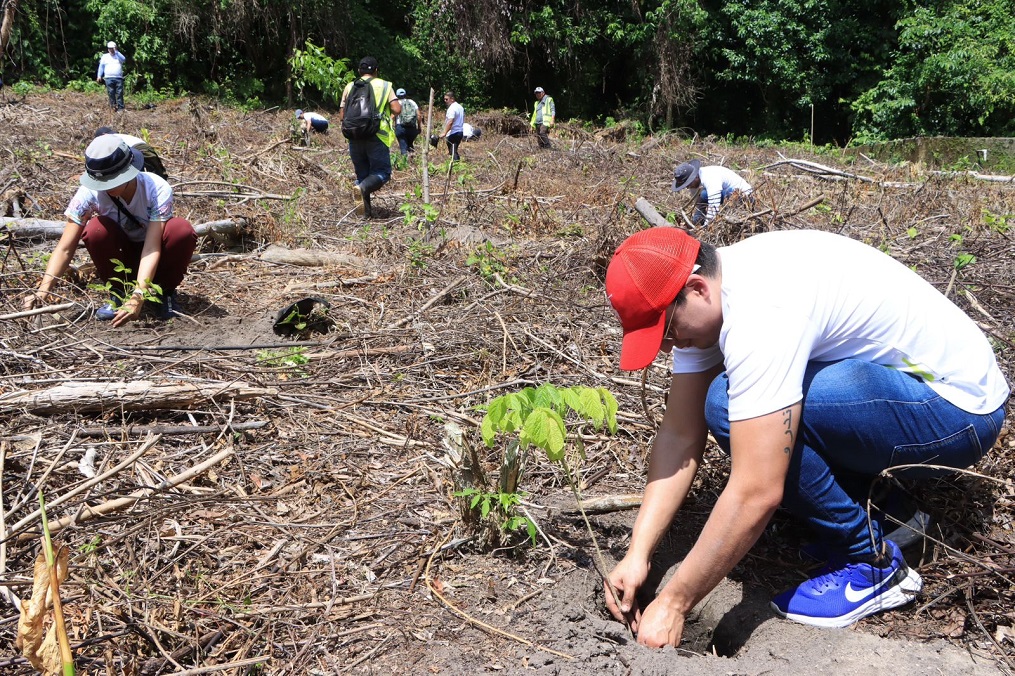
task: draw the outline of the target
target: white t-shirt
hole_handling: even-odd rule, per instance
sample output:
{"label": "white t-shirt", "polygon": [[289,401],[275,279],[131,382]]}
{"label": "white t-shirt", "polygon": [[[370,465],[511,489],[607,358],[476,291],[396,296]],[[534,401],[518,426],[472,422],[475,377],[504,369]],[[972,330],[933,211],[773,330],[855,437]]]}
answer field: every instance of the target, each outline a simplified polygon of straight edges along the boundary
{"label": "white t-shirt", "polygon": [[453,102],[448,108],[446,114],[446,120],[452,120],[452,124],[448,132],[448,134],[463,132],[464,116],[464,108],[457,102]]}
{"label": "white t-shirt", "polygon": [[105,191],[98,192],[83,186],[79,186],[64,214],[69,220],[83,227],[92,216],[106,216],[116,221],[131,241],[143,243],[148,223],[154,221],[168,221],[173,215],[173,190],[167,182],[155,174],[144,172],[137,174],[137,187],[130,203],[123,203],[127,210],[143,225],[139,229],[126,215],[119,213],[119,209]]}
{"label": "white t-shirt", "polygon": [[312,112],[303,112],[303,118],[309,121],[313,121],[328,122],[327,118],[326,118],[319,114]]}
{"label": "white t-shirt", "polygon": [[803,400],[803,374],[809,361],[833,361],[852,358],[880,364],[920,376],[938,394],[961,409],[974,414],[992,413],[1006,401],[1010,390],[987,339],[967,315],[915,272],[878,250],[842,236],[816,231],[782,231],[759,234],[720,250],[723,322],[718,345],[706,350],[674,349],[674,373],[698,372],[724,361],[729,380],[730,421],[762,416]]}
{"label": "white t-shirt", "polygon": [[737,173],[725,167],[714,165],[700,167],[698,174],[701,184],[707,195],[708,204],[705,216],[705,224],[710,223],[717,215],[722,203],[723,195],[738,191],[745,195],[751,194],[753,190],[751,185]]}

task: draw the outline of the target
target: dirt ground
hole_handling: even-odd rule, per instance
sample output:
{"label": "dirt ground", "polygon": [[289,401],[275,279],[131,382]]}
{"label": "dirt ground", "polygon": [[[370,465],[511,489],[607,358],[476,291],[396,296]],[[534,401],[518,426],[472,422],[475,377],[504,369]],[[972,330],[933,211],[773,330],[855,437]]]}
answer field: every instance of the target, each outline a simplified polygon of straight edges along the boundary
{"label": "dirt ground", "polygon": [[[798,552],[808,534],[780,512],[748,556],[697,610],[680,648],[654,651],[636,646],[622,625],[607,619],[589,537],[558,467],[532,454],[523,472],[524,512],[540,527],[535,548],[522,536],[476,531],[465,524],[447,458],[446,425],[458,424],[492,476],[504,451],[479,443],[480,407],[494,396],[539,383],[606,387],[619,399],[618,433],[583,430],[585,454],[570,456],[586,499],[641,493],[654,425],[662,415],[668,363],[662,357],[641,377],[618,369],[620,330],[602,295],[602,276],[614,246],[646,223],[633,208],[639,196],[679,219],[688,195],[669,192],[672,166],[692,157],[741,169],[759,191],[756,209],[727,210],[701,237],[719,245],[771,229],[828,229],[868,242],[911,266],[968,312],[991,338],[1009,380],[1013,374],[1015,185],[807,149],[742,146],[674,135],[629,139],[624,127],[602,130],[560,124],[552,151],[540,152],[521,119],[499,111],[467,116],[484,134],[463,146],[464,161],[449,174],[443,147],[430,154],[426,208],[419,154],[375,196],[377,219],[356,217],[349,189],[351,169],[341,134],[313,135],[308,148],[293,143],[290,110],[242,112],[187,98],[112,117],[97,96],[53,92],[0,102],[0,215],[59,221],[78,181],[84,148],[99,125],[146,137],[162,156],[176,190],[176,213],[197,224],[225,220],[243,225],[240,236],[208,235],[179,291],[183,316],[164,322],[150,316],[119,330],[90,317],[102,301],[83,249],[60,293],[69,306],[54,314],[4,320],[0,349],[0,529],[0,666],[6,674],[34,672],[14,647],[18,614],[11,599],[30,596],[33,564],[40,551],[37,490],[45,494],[57,544],[68,547],[71,570],[61,589],[65,619],[80,674],[216,673],[537,674],[1012,673],[1015,662],[1015,549],[1012,464],[1015,435],[1005,435],[974,472],[906,488],[934,520],[933,538],[906,559],[920,570],[926,586],[914,603],[843,630],[817,630],[773,618],[767,600],[807,573]],[[668,574],[692,544],[725,482],[728,461],[711,448],[688,501],[653,564],[656,575]],[[16,223],[4,231],[0,315],[18,313],[56,240],[26,236]],[[635,511],[595,513],[590,520],[608,562],[624,555]],[[275,330],[278,312],[308,297],[320,322],[293,332]],[[51,388],[70,384],[84,395],[64,401]],[[147,389],[132,400],[125,382]]]}

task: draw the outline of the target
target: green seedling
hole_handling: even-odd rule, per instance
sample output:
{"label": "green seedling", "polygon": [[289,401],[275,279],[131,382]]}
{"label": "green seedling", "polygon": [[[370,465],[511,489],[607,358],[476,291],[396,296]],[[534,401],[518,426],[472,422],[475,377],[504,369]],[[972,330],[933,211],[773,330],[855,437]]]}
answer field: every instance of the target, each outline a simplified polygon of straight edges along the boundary
{"label": "green seedling", "polygon": [[[102,283],[91,284],[89,288],[102,292],[109,297],[115,309],[118,310],[134,293],[137,288],[137,282],[131,279],[131,268],[126,267],[119,259],[112,259],[115,274],[108,280]],[[148,280],[141,296],[146,302],[161,302],[163,291],[160,285]]]}
{"label": "green seedling", "polygon": [[[514,453],[519,462],[502,464],[501,490],[515,490],[504,478],[505,470],[514,474],[514,484],[521,475],[525,456],[531,446],[544,450],[548,459],[559,466],[571,490],[590,536],[593,547],[593,564],[619,607],[619,596],[606,575],[607,568],[594,532],[583,506],[577,482],[567,460],[566,448],[572,443],[584,460],[585,455],[581,431],[587,424],[615,435],[617,428],[616,416],[618,408],[617,400],[607,389],[578,386],[569,388],[558,388],[548,383],[536,388],[529,387],[493,399],[488,405],[480,427],[483,442],[492,449],[499,435],[511,437],[504,452],[506,460]],[[566,419],[572,420],[572,430],[567,429]]]}

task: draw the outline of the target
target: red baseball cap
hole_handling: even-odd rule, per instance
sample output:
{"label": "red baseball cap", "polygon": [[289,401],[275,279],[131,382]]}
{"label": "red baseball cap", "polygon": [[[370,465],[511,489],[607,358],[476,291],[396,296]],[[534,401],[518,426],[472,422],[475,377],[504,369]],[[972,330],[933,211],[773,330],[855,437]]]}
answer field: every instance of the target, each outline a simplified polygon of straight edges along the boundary
{"label": "red baseball cap", "polygon": [[663,339],[666,308],[672,303],[692,272],[700,247],[700,242],[680,228],[662,226],[641,231],[626,239],[616,250],[606,272],[606,294],[622,325],[623,335],[619,368],[626,370],[639,370],[651,364],[658,352]]}

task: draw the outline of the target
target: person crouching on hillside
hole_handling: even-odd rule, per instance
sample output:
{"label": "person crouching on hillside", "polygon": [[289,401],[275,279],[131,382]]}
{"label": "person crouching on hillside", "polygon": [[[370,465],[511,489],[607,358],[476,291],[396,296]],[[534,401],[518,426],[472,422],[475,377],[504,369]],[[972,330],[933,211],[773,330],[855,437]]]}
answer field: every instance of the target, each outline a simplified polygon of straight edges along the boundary
{"label": "person crouching on hillside", "polygon": [[[96,311],[96,319],[109,320],[117,327],[138,318],[147,299],[155,299],[157,315],[166,320],[176,313],[175,292],[185,275],[197,242],[196,232],[187,220],[173,216],[173,196],[171,186],[156,174],[140,173],[144,157],[115,135],[107,134],[94,138],[85,151],[85,172],[80,178],[81,184],[65,212],[67,222],[59,242],[50,258],[38,290],[25,298],[23,304],[26,311],[48,301],[53,282],[66,271],[79,245],[83,241],[100,277],[110,284],[111,300]],[[120,261],[127,270],[118,270],[114,260]]]}

